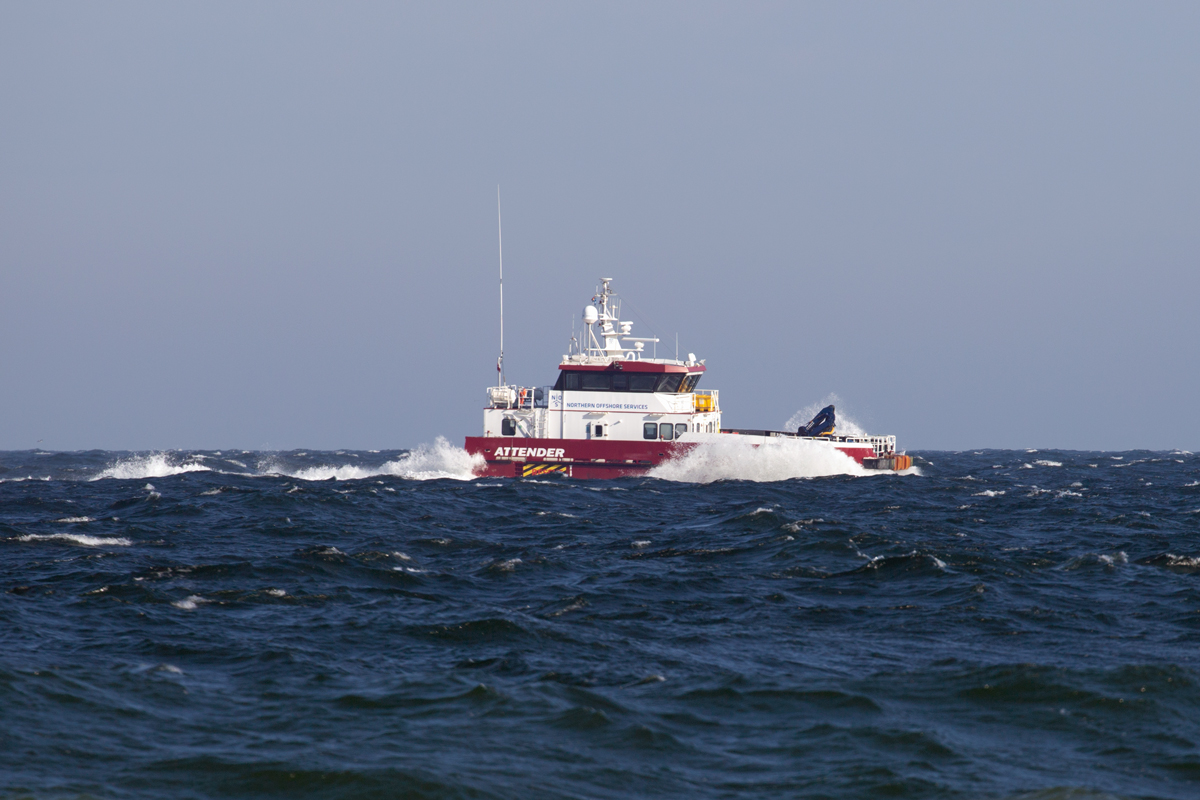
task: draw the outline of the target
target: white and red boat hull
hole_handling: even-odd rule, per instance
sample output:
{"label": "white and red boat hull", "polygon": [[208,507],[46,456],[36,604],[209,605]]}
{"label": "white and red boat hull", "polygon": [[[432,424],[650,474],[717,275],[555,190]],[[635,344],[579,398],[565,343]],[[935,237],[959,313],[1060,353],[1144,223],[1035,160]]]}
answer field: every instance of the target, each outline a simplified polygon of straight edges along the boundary
{"label": "white and red boat hull", "polygon": [[[723,433],[703,435],[692,441],[626,441],[559,439],[540,439],[525,437],[466,437],[465,447],[468,452],[482,456],[486,465],[479,474],[486,477],[531,477],[557,474],[580,479],[613,478],[645,475],[656,466],[672,458],[682,457],[704,442],[738,434]],[[815,439],[793,440],[835,449],[865,468],[905,469],[912,462],[903,456],[890,456],[891,459],[906,459],[906,463],[881,464],[875,449],[869,444]],[[786,445],[786,441],[768,436],[740,435],[741,443],[754,447],[769,443],[773,446]]]}

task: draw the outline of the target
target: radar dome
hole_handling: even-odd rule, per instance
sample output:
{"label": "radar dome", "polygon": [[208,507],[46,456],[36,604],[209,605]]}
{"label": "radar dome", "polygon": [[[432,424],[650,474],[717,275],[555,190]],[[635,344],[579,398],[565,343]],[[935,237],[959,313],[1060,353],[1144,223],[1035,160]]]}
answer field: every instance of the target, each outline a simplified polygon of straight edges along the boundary
{"label": "radar dome", "polygon": [[597,322],[599,317],[597,308],[592,305],[587,305],[583,311],[583,322],[586,324],[593,324]]}

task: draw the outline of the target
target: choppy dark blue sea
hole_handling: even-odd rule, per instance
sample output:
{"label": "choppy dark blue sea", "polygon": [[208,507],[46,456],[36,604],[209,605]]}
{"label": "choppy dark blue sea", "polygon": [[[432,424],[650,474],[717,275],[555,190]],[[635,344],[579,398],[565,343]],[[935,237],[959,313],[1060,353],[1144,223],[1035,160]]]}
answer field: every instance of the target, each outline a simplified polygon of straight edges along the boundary
{"label": "choppy dark blue sea", "polygon": [[442,445],[413,454],[399,452],[7,452],[0,462],[0,796],[38,798],[759,798],[1200,798],[1200,457],[1184,452],[923,452],[912,475],[828,475],[777,481],[626,479],[611,481],[462,479],[462,454]]}

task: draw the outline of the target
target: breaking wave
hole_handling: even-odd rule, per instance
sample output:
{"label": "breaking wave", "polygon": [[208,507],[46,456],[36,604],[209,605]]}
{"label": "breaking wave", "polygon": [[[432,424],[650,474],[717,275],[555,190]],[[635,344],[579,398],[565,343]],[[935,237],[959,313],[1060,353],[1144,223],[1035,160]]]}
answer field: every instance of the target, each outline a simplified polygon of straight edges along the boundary
{"label": "breaking wave", "polygon": [[353,480],[381,476],[392,476],[415,480],[447,479],[460,480],[472,480],[485,463],[481,455],[469,453],[462,448],[452,445],[444,437],[438,436],[433,444],[423,444],[396,459],[375,467],[367,467],[350,464],[313,466],[294,470],[289,470],[277,464],[266,464],[264,471],[270,474],[280,474],[306,481],[341,480]]}
{"label": "breaking wave", "polygon": [[707,483],[723,480],[742,480],[766,482],[837,475],[865,475],[872,474],[847,455],[825,444],[803,439],[744,437],[735,435],[721,435],[717,438],[703,441],[685,454],[662,463],[649,472],[650,477],[680,482]]}
{"label": "breaking wave", "polygon": [[136,480],[152,478],[161,478],[189,472],[211,471],[209,467],[191,460],[180,460],[169,453],[152,453],[147,455],[135,456],[119,459],[95,475],[90,480],[114,479],[123,480]]}

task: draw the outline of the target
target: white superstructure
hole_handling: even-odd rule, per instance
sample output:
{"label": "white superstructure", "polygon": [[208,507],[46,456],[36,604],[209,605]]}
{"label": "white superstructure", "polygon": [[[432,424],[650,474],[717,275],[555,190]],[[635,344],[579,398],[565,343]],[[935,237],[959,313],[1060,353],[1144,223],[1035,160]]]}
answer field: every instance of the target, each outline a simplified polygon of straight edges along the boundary
{"label": "white superstructure", "polygon": [[572,338],[572,345],[559,364],[560,375],[554,386],[528,387],[505,385],[490,388],[484,415],[484,436],[514,436],[540,439],[685,440],[692,434],[721,432],[718,392],[695,389],[706,368],[690,353],[687,359],[662,359],[646,356],[646,345],[660,341],[655,337],[632,337],[633,321],[620,320],[620,310],[608,278],[602,278],[600,290],[583,312],[584,329],[581,341]]}

